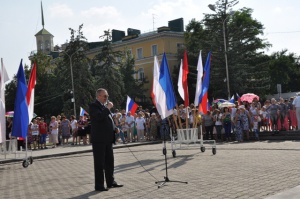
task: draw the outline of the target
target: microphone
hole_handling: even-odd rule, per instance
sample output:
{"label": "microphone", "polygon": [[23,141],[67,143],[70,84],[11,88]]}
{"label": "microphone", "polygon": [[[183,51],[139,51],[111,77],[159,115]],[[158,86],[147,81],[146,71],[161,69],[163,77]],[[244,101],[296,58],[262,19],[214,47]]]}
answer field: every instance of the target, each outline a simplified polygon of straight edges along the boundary
{"label": "microphone", "polygon": [[107,107],[107,106],[110,101],[109,102],[108,98],[105,104],[105,107]]}
{"label": "microphone", "polygon": [[[108,104],[109,103],[111,102],[112,104],[112,102],[107,99],[105,106],[106,108]],[[111,106],[111,108],[112,108],[112,107]]]}

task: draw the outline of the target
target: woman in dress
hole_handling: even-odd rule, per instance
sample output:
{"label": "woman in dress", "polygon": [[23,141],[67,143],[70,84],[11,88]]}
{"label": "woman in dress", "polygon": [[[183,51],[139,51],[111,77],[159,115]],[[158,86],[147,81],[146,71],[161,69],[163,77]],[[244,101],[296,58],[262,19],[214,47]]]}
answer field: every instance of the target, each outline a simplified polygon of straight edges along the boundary
{"label": "woman in dress", "polygon": [[251,121],[251,117],[249,113],[250,112],[246,110],[244,105],[240,105],[242,106],[239,106],[239,114],[241,118],[240,119],[242,124],[240,125],[242,125],[243,133],[245,133],[248,141],[249,141],[249,125]]}
{"label": "woman in dress", "polygon": [[157,125],[156,114],[153,112],[151,115],[150,122],[149,120],[150,132],[150,140],[154,141],[155,139],[156,141],[157,135]]}
{"label": "woman in dress", "polygon": [[83,140],[83,144],[85,145],[87,144],[86,139],[86,134],[85,127],[87,126],[87,122],[83,116],[80,116],[80,118],[77,124],[78,128],[78,140],[77,140],[79,145],[80,145],[81,137]]}
{"label": "woman in dress", "polygon": [[241,113],[240,109],[237,109],[236,114],[234,120],[235,127],[236,139],[239,142],[243,142],[243,125],[242,118],[240,113]]}
{"label": "woman in dress", "polygon": [[56,146],[57,143],[58,145],[58,130],[59,124],[58,126],[58,121],[56,121],[56,117],[54,116],[52,116],[51,119],[51,121],[49,125],[50,133],[52,134],[50,134],[53,146],[54,149]]}
{"label": "woman in dress", "polygon": [[121,119],[122,114],[120,113],[118,113],[113,116],[113,117],[115,124],[117,127],[118,129],[119,127],[119,136],[117,134],[116,135],[116,141],[119,139],[117,138],[120,137],[121,140],[124,145],[126,142],[125,137],[124,139],[124,134],[122,130],[122,126]]}
{"label": "woman in dress", "polygon": [[230,137],[231,131],[231,115],[229,111],[229,108],[227,107],[225,107],[223,111],[222,117],[223,125],[225,131],[225,135],[226,141],[231,141],[231,135]]}
{"label": "woman in dress", "polygon": [[71,127],[70,122],[65,116],[62,116],[62,120],[60,126],[61,131],[62,135],[62,144],[64,145],[65,143],[68,144],[68,140],[70,137],[70,131]]}

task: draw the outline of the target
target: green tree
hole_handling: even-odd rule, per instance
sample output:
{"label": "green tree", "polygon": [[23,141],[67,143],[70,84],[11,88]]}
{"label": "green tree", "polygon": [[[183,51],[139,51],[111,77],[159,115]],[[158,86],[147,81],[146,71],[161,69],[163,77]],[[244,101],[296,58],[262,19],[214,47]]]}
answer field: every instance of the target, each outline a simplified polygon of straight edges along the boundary
{"label": "green tree", "polygon": [[273,53],[273,54],[269,56],[269,67],[270,71],[271,81],[270,93],[275,94],[273,93],[277,93],[277,84],[281,84],[283,94],[285,92],[294,92],[299,91],[300,77],[300,65],[299,61],[300,57],[294,54],[295,53],[290,53],[289,54],[287,50],[281,50],[283,51]]}
{"label": "green tree", "polygon": [[[265,91],[269,86],[268,69],[268,65],[262,57],[262,50],[269,47],[270,44],[261,39],[259,35],[263,34],[263,25],[251,17],[252,10],[248,8],[244,8],[235,12],[232,16],[230,11],[238,1],[235,0],[228,1],[220,0],[214,5],[215,14],[205,14],[203,20],[199,22],[192,20],[187,26],[185,35],[186,45],[189,52],[189,64],[195,66],[197,65],[195,57],[199,55],[199,50],[202,49],[202,59],[204,64],[208,51],[212,51],[211,72],[209,94],[210,97],[227,98],[227,94],[225,54],[226,53],[228,58],[229,81],[231,94],[236,93],[254,92],[259,94]],[[224,41],[223,26],[226,35],[225,39],[227,48],[227,53],[224,47]],[[263,88],[261,85],[265,85]]]}
{"label": "green tree", "polygon": [[[143,87],[143,86],[146,81],[146,79],[138,80],[140,79],[135,79],[134,76],[137,72],[134,68],[135,64],[135,60],[130,51],[126,49],[125,49],[123,53],[122,60],[120,67],[120,73],[122,74],[124,85],[124,91],[123,96],[129,95],[132,99],[138,98],[141,99],[144,97],[144,93],[147,91]],[[122,101],[121,107],[125,107],[126,105],[126,99],[125,97],[123,103]],[[147,104],[142,104],[143,106]]]}
{"label": "green tree", "polygon": [[[5,105],[6,111],[13,111],[14,109],[14,104],[16,95],[17,87],[17,79],[16,74],[15,74],[10,82],[5,85]],[[29,66],[25,64],[24,69],[25,79],[26,77],[27,81],[30,73]]]}
{"label": "green tree", "polygon": [[61,52],[62,58],[57,60],[57,67],[54,73],[57,77],[57,81],[59,84],[59,89],[65,98],[62,97],[63,108],[62,111],[65,115],[73,115],[74,111],[72,100],[65,97],[72,91],[72,87],[71,66],[72,65],[75,98],[77,118],[79,114],[79,107],[82,107],[87,110],[88,108],[88,104],[94,99],[95,93],[94,80],[89,69],[89,61],[85,54],[85,50],[87,50],[87,42],[82,30],[83,25],[80,25],[77,31],[71,28],[69,28],[71,34],[70,41],[67,46],[65,50],[62,54]]}
{"label": "green tree", "polygon": [[108,31],[104,31],[104,35],[99,38],[104,38],[104,42],[102,47],[98,53],[94,58],[93,67],[95,75],[95,84],[96,88],[104,88],[108,90],[110,97],[114,103],[114,107],[120,107],[126,98],[123,94],[124,94],[124,86],[123,77],[121,73],[121,69],[122,63],[121,64],[122,56],[122,52],[118,51],[113,51],[111,43],[111,33],[108,29]]}
{"label": "green tree", "polygon": [[[59,85],[54,74],[53,75],[54,65],[50,63],[53,61],[52,57],[45,54],[41,52],[36,53],[31,60],[31,67],[29,72],[31,72],[34,62],[36,63],[36,78],[35,95],[34,102],[35,100],[34,112],[39,116],[46,117],[44,118],[49,119],[52,115],[56,115],[60,114],[63,107],[63,103],[57,103],[57,101],[60,101],[62,97],[61,90],[59,89]],[[28,77],[31,75],[28,73]]]}

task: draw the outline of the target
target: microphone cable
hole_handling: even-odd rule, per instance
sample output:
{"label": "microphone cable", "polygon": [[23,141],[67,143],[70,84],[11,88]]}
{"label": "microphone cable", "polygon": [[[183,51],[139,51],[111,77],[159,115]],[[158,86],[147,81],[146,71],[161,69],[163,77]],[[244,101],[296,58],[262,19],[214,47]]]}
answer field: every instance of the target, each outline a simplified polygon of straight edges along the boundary
{"label": "microphone cable", "polygon": [[129,146],[126,146],[135,159],[137,160],[140,165],[144,170],[145,171],[152,177],[157,181],[159,181],[156,177],[151,174],[143,165],[141,162],[136,156],[130,148]]}

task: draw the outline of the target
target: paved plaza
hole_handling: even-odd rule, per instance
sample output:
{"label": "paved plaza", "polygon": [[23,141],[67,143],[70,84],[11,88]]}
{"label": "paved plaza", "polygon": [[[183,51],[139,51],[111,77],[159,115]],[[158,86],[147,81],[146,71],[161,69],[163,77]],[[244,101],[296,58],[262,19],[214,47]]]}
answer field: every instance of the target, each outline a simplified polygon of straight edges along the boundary
{"label": "paved plaza", "polygon": [[165,173],[165,164],[162,152],[162,144],[160,143],[150,145],[146,143],[140,146],[130,147],[123,145],[117,145],[123,147],[114,149],[115,157],[115,176],[118,183],[124,184],[123,188],[113,188],[106,192],[94,192],[93,159],[90,146],[74,147],[69,146],[37,151],[33,151],[34,163],[27,168],[22,167],[21,160],[13,162],[2,161],[0,165],[0,173],[1,179],[0,198],[121,198],[133,199],[138,198],[204,198],[252,198],[256,199],[263,198],[300,198],[300,174],[299,170],[300,156],[300,141],[263,141],[261,142],[235,143],[223,143],[217,145],[217,155],[212,155],[211,149],[208,144],[204,153],[200,152],[199,145],[177,150],[177,158],[171,156],[170,144],[167,144],[168,168],[168,175],[170,180],[188,181],[188,184],[169,182],[159,190],[155,181],[163,180]]}

